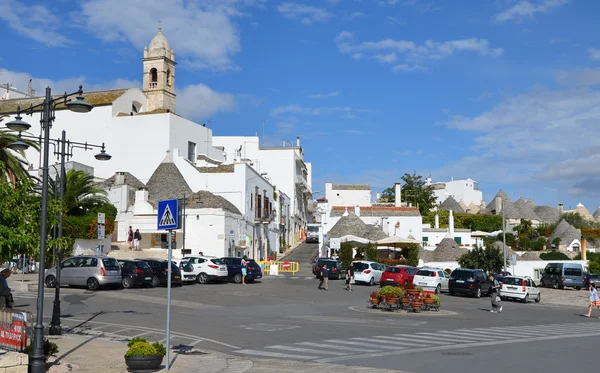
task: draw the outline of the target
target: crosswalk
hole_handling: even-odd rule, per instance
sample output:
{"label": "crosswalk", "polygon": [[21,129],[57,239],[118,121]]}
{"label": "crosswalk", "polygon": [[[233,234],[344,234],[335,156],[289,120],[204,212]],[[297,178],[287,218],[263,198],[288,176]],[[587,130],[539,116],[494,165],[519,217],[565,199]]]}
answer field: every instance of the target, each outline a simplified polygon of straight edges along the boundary
{"label": "crosswalk", "polygon": [[241,355],[269,358],[309,361],[323,363],[338,362],[350,359],[357,359],[393,355],[486,346],[591,336],[600,336],[600,331],[595,323],[583,322],[579,323],[549,324],[541,325],[478,328],[470,328],[450,330],[441,330],[370,336],[302,342],[280,345],[272,345],[254,349],[242,349],[231,352]]}

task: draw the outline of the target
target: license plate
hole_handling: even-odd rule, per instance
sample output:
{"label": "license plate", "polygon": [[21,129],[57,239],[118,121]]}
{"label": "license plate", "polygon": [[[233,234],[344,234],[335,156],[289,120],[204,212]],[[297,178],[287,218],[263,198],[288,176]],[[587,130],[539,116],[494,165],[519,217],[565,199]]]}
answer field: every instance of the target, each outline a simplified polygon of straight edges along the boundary
{"label": "license plate", "polygon": [[466,281],[462,280],[456,280],[456,283],[463,283]]}
{"label": "license plate", "polygon": [[180,276],[174,276],[175,279],[180,279]]}
{"label": "license plate", "polygon": [[151,280],[151,277],[146,277],[145,280]]}
{"label": "license plate", "polygon": [[423,282],[419,282],[419,285],[427,285],[427,283]]}
{"label": "license plate", "polygon": [[516,290],[518,288],[514,287],[508,287],[508,289],[512,290]]}

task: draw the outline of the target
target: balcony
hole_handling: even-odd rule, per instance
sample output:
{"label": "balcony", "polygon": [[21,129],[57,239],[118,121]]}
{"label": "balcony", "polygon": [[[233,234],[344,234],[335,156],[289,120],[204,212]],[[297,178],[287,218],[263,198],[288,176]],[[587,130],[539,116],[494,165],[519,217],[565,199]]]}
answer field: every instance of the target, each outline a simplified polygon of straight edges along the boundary
{"label": "balcony", "polygon": [[301,189],[303,193],[311,193],[310,187],[308,185],[307,179],[303,176],[305,175],[298,175],[297,173],[295,181],[297,187]]}
{"label": "balcony", "polygon": [[264,210],[262,215],[262,219],[261,219],[263,223],[268,223],[274,221],[276,217],[276,210],[268,211],[269,210]]}

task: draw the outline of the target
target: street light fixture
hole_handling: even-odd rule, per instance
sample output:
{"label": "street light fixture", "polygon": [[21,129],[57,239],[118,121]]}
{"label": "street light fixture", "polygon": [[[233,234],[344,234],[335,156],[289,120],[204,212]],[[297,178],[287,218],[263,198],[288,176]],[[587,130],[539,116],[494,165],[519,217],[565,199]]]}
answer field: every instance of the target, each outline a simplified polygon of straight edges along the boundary
{"label": "street light fixture", "polygon": [[17,139],[17,141],[10,144],[7,146],[11,149],[18,152],[26,150],[29,148],[29,145],[22,141],[22,136],[20,132]]}
{"label": "street light fixture", "polygon": [[[55,119],[54,113],[58,105],[63,104],[71,111],[81,113],[90,112],[93,106],[83,100],[83,92],[81,84],[78,91],[70,94],[66,94],[52,99],[51,88],[47,86],[43,101],[22,111],[19,106],[15,119],[5,125],[10,129],[19,132],[27,131],[32,126],[22,120],[21,113],[32,115],[37,111],[41,112],[41,119],[42,129],[44,133],[43,139],[42,187],[40,241],[40,263],[38,285],[36,322],[34,328],[33,342],[29,361],[31,373],[46,373],[46,366],[44,352],[44,333],[43,316],[44,294],[45,257],[47,246],[48,183],[49,179],[48,171],[49,161],[50,130]],[[13,146],[24,148],[19,139]],[[70,101],[68,97],[76,95],[76,101]]]}
{"label": "street light fixture", "polygon": [[106,154],[104,142],[102,145],[101,152],[95,155],[95,159],[101,161],[107,161],[111,159],[113,157],[109,154],[107,152]]}

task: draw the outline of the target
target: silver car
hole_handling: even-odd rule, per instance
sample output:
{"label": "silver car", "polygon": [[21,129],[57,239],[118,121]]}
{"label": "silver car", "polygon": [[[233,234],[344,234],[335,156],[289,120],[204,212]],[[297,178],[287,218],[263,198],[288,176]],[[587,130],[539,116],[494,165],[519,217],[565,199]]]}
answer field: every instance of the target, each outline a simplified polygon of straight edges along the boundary
{"label": "silver car", "polygon": [[[122,281],[121,268],[116,259],[107,257],[97,256],[80,256],[67,259],[60,263],[61,271],[60,275],[61,285],[80,286],[85,286],[90,290],[96,290],[102,286],[120,286]],[[45,278],[45,286],[53,289],[56,285],[56,268],[51,268],[46,271]]]}

